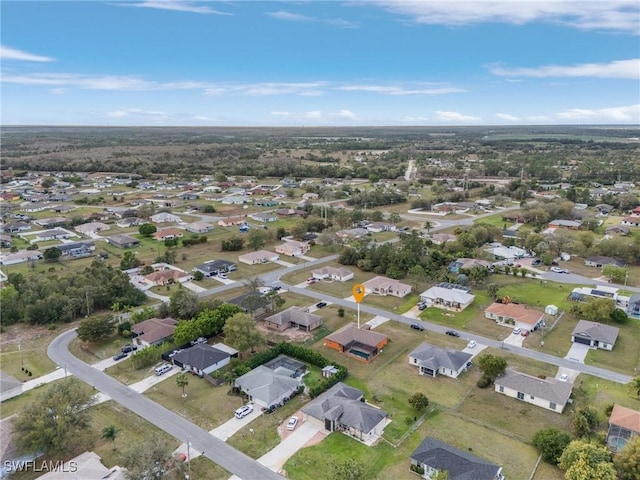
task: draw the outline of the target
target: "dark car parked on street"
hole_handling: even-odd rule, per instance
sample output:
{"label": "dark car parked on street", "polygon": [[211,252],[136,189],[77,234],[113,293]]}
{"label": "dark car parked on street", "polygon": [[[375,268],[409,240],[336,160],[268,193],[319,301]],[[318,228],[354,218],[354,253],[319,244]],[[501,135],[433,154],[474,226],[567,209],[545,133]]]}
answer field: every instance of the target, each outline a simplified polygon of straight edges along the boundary
{"label": "dark car parked on street", "polygon": [[455,337],[460,337],[460,334],[457,332],[453,330],[448,330],[447,332],[446,330],[446,335],[452,336]]}
{"label": "dark car parked on street", "polygon": [[422,325],[415,323],[413,324],[411,324],[411,328],[420,331],[424,331],[424,327]]}

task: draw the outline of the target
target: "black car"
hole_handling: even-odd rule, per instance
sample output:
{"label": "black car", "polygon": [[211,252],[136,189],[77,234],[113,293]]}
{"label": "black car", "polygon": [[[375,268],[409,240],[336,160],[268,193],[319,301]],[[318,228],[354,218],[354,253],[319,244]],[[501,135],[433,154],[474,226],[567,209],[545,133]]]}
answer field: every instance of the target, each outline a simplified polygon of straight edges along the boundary
{"label": "black car", "polygon": [[274,291],[278,291],[281,290],[282,287],[280,286],[276,286],[272,287],[273,292]]}
{"label": "black car", "polygon": [[124,352],[120,352],[113,356],[113,360],[116,361],[120,360],[127,357],[128,355],[128,353]]}
{"label": "black car", "polygon": [[316,308],[322,308],[326,306],[327,304],[327,302],[321,301],[316,304]]}
{"label": "black car", "polygon": [[453,330],[449,330],[445,332],[446,334],[447,335],[455,337],[460,337],[460,334],[457,332]]}
{"label": "black car", "polygon": [[137,346],[129,344],[124,346],[123,346],[121,350],[122,353],[128,353],[137,350]]}
{"label": "black car", "polygon": [[422,325],[413,323],[415,324],[411,324],[411,328],[420,331],[424,331],[424,327]]}

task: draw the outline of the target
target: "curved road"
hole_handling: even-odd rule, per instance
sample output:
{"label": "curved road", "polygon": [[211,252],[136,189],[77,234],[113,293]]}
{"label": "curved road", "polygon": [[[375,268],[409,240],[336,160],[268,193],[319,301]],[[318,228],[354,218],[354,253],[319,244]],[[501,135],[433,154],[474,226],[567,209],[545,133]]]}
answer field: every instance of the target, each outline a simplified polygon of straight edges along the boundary
{"label": "curved road", "polygon": [[242,479],[249,480],[281,480],[283,477],[225,443],[211,434],[170,410],[156,403],[96,369],[78,359],[68,350],[68,346],[72,339],[76,337],[76,330],[70,330],[57,337],[49,346],[47,352],[49,357],[57,364],[64,367],[71,373],[83,381],[95,387],[96,389],[172,436],[186,443],[189,441],[192,447],[218,465]]}

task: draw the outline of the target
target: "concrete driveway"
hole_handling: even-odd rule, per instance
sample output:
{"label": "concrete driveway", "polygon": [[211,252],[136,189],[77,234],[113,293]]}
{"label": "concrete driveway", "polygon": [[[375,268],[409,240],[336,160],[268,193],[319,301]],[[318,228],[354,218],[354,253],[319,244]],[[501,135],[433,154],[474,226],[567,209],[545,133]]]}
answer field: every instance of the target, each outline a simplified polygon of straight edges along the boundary
{"label": "concrete driveway", "polygon": [[279,472],[286,461],[292,456],[319,432],[323,431],[321,427],[312,422],[305,422],[300,425],[273,449],[258,459],[258,462],[274,471]]}
{"label": "concrete driveway", "polygon": [[511,333],[510,335],[503,340],[504,344],[520,347],[522,347],[522,345],[526,337],[521,336],[523,335]]}
{"label": "concrete driveway", "polygon": [[565,358],[569,360],[574,361],[581,363],[584,363],[586,356],[590,349],[591,348],[587,345],[577,343],[573,343],[570,349]]}
{"label": "concrete driveway", "polygon": [[221,440],[225,441],[245,426],[261,415],[263,413],[260,407],[254,404],[254,410],[250,414],[243,418],[239,419],[234,416],[229,420],[221,425],[210,431],[210,433]]}
{"label": "concrete driveway", "polygon": [[567,375],[567,377],[566,381],[571,383],[571,384],[575,383],[575,381],[580,372],[566,367],[559,367],[558,372],[555,378],[559,379],[563,375]]}

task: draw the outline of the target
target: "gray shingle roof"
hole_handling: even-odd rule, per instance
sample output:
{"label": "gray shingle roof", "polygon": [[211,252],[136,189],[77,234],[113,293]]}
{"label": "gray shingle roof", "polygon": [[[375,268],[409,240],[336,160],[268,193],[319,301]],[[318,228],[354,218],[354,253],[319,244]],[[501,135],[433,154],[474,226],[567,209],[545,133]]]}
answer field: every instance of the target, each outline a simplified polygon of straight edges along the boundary
{"label": "gray shingle roof", "polygon": [[249,395],[269,405],[278,400],[284,395],[289,393],[296,389],[301,383],[300,379],[293,378],[287,375],[282,375],[262,365],[235,380],[235,385]]}
{"label": "gray shingle roof", "polygon": [[525,374],[512,370],[507,370],[505,374],[495,380],[495,386],[502,386],[542,399],[561,405],[565,405],[571,395],[572,389],[572,383],[560,381],[554,378],[547,378],[543,379]]}
{"label": "gray shingle roof", "polygon": [[191,366],[199,370],[203,370],[231,356],[226,352],[217,349],[206,344],[198,344],[178,353],[173,358],[173,360],[185,365]]}
{"label": "gray shingle roof", "polygon": [[496,465],[430,437],[426,437],[411,455],[410,458],[414,460],[421,465],[427,465],[435,469],[448,471],[450,480],[493,480],[502,468]]}
{"label": "gray shingle roof", "polygon": [[364,433],[368,433],[385,418],[388,416],[387,412],[360,401],[362,394],[360,390],[350,387],[340,381],[330,389],[315,399],[302,409],[304,413],[322,421],[326,419],[335,420],[348,427],[356,429]]}
{"label": "gray shingle roof", "polygon": [[593,340],[610,344],[615,344],[619,332],[619,328],[585,320],[580,320],[574,329],[572,333],[573,336],[579,336],[585,338],[589,338]]}
{"label": "gray shingle roof", "polygon": [[465,366],[472,357],[472,355],[464,352],[453,350],[440,348],[429,344],[423,343],[410,353],[409,357],[419,359],[419,365],[435,370],[442,367],[456,371]]}

